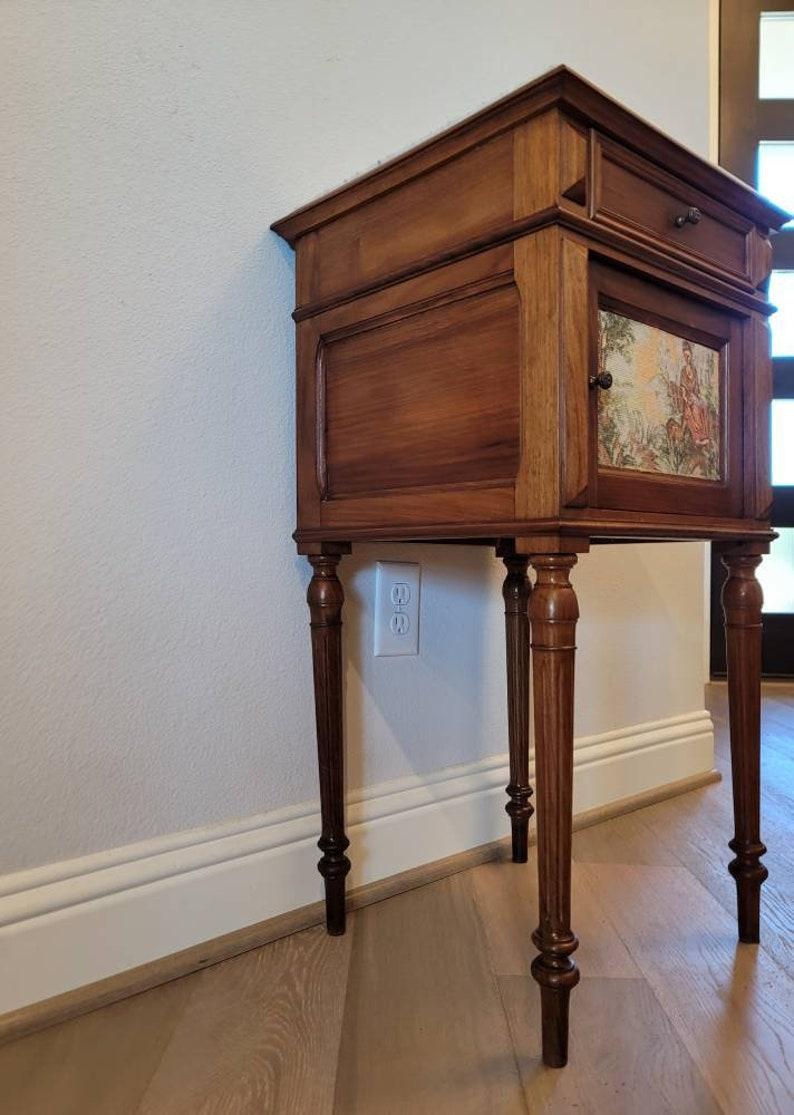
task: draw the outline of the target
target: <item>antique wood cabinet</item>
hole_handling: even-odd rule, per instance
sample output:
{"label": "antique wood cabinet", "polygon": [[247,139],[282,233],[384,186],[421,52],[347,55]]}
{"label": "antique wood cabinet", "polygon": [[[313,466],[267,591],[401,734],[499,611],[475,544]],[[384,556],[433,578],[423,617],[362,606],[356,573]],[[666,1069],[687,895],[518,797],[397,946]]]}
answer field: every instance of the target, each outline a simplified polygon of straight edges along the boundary
{"label": "antique wood cabinet", "polygon": [[298,546],[314,567],[309,589],[323,828],[320,845],[330,933],[345,931],[344,884],[349,865],[344,827],[340,559],[359,540],[481,541],[504,559],[510,763],[508,798],[515,861],[526,861],[531,789],[528,782],[529,670],[533,669],[540,916],[532,972],[541,987],[544,1059],[549,1066],[566,1064],[569,993],[578,981],[570,907],[574,651],[578,606],[569,573],[592,544],[625,540],[712,539],[723,549],[736,830],[730,870],[737,883],[740,939],[758,940],[760,885],[766,875],[759,832],[759,737],[761,594],[754,572],[770,541],[768,304],[763,291],[770,264],[770,235],[787,217],[742,183],[678,145],[570,71],[560,67],[439,136],[273,224],[296,250]]}

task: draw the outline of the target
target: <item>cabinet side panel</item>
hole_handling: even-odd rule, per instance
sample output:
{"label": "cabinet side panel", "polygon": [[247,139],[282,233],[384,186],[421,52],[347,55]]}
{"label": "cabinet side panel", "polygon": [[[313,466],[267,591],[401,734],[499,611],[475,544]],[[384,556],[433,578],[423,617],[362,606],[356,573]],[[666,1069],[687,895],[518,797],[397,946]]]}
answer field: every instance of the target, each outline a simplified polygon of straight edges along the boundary
{"label": "cabinet side panel", "polygon": [[302,288],[301,295],[310,300],[323,300],[402,271],[449,250],[463,251],[466,245],[510,224],[513,216],[513,134],[508,132],[357,208],[317,230],[317,253],[310,286]]}
{"label": "cabinet side panel", "polygon": [[513,480],[517,471],[519,445],[518,376],[518,296],[513,284],[483,292],[326,342],[324,349],[325,436],[328,499],[400,489]]}

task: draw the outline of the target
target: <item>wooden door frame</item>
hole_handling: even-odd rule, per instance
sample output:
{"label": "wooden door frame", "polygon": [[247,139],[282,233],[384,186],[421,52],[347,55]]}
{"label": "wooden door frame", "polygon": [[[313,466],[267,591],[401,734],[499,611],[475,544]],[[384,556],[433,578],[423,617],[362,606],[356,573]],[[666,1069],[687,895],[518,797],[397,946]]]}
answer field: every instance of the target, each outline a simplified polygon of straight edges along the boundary
{"label": "wooden door frame", "polygon": [[[755,184],[757,151],[759,140],[794,139],[794,100],[761,100],[758,96],[759,29],[761,12],[794,11],[794,0],[721,0],[719,26],[719,163],[750,184]],[[766,676],[790,676],[794,671],[794,657],[791,652],[794,615],[765,614],[762,670]],[[710,624],[711,632],[711,674],[721,677],[726,672],[722,614],[719,599],[726,573],[718,557],[712,551]],[[774,398],[794,398],[794,357],[773,358]],[[794,526],[794,486],[774,488],[772,526]],[[794,270],[794,229],[786,229],[773,238],[773,267]],[[789,669],[781,669],[786,663],[786,649],[792,661]]]}

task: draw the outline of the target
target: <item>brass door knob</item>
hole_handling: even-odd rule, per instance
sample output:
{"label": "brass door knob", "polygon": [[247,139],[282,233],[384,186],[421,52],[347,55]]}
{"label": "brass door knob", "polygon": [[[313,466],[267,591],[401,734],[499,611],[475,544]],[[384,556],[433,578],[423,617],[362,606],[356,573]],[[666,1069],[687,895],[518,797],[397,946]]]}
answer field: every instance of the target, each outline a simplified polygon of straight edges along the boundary
{"label": "brass door knob", "polygon": [[591,376],[589,379],[589,385],[592,390],[598,387],[605,390],[609,389],[613,383],[613,377],[611,373],[607,372],[603,372],[596,376]]}

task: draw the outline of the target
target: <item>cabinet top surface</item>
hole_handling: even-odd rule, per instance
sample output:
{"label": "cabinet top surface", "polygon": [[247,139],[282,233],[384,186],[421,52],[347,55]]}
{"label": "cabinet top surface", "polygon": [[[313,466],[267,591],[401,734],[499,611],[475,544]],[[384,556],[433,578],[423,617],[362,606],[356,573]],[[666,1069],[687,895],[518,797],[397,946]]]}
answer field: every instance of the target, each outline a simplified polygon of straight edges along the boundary
{"label": "cabinet top surface", "polygon": [[787,213],[766,200],[742,181],[683,146],[567,67],[559,65],[521,88],[426,141],[273,223],[272,229],[290,243],[314,229],[399,186],[413,178],[541,112],[557,106],[572,119],[634,149],[743,214],[762,227],[778,229],[790,218]]}

